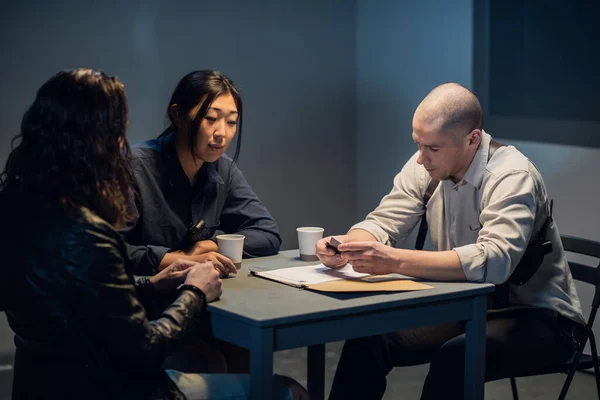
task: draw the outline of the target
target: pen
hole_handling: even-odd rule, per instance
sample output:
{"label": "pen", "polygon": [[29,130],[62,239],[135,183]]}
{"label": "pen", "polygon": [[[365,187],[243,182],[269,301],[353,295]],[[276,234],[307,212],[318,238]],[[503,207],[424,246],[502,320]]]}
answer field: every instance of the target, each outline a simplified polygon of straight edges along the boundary
{"label": "pen", "polygon": [[189,228],[189,233],[190,235],[194,235],[198,233],[203,229],[205,225],[205,221],[201,219],[199,222]]}
{"label": "pen", "polygon": [[205,221],[201,219],[201,220],[196,223],[197,224],[190,225],[189,230],[188,228],[188,233],[184,241],[184,246],[187,245],[193,244],[201,240],[203,231],[205,225]]}

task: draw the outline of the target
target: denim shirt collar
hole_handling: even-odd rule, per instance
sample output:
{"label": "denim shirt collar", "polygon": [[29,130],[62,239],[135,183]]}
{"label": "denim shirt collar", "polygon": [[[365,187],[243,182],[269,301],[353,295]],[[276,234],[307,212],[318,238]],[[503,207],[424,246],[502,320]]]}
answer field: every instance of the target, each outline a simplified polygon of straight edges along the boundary
{"label": "denim shirt collar", "polygon": [[[174,135],[172,131],[162,138],[161,149],[161,153],[165,159],[165,163],[171,186],[174,186],[177,182],[186,181],[189,185],[189,181],[178,158],[176,153]],[[210,183],[224,185],[224,181],[219,173],[218,166],[219,159],[214,162],[204,162],[199,172],[200,177],[197,181],[195,186],[205,186]]]}

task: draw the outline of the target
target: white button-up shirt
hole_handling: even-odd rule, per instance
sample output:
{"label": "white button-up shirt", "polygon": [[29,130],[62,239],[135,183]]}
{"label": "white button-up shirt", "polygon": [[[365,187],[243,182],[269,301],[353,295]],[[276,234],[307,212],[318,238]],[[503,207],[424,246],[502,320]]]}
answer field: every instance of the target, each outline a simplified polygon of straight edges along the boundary
{"label": "white button-up shirt", "polygon": [[[488,162],[489,145],[492,137],[483,131],[481,144],[463,179],[458,184],[448,179],[440,183],[427,204],[426,213],[432,243],[438,251],[454,250],[458,255],[468,281],[500,284],[506,282],[519,262],[531,237],[536,237],[548,215],[548,198],[543,180],[535,165],[513,146],[500,147]],[[393,189],[382,200],[378,207],[362,222],[350,228],[367,230],[379,241],[393,246],[402,242],[419,222],[424,211],[423,197],[431,178],[423,166],[417,164],[418,152],[405,165],[400,173],[395,177]],[[553,252],[547,255],[539,269],[526,284],[519,286],[510,285],[510,306],[532,306],[552,309],[577,322],[585,323],[573,279],[570,273],[556,223],[551,223],[545,237],[552,242]]]}

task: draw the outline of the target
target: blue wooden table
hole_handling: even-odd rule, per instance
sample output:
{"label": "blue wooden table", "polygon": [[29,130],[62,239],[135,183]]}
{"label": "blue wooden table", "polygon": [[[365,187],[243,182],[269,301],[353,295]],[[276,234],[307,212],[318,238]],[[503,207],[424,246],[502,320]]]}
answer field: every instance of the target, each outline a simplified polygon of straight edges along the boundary
{"label": "blue wooden table", "polygon": [[308,388],[313,400],[324,399],[325,343],[452,321],[466,321],[465,384],[465,399],[484,399],[486,307],[486,296],[495,290],[492,284],[458,283],[431,283],[434,289],[421,291],[374,294],[327,294],[304,290],[248,275],[249,268],[263,270],[311,264],[299,260],[297,250],[280,252],[277,256],[244,260],[242,268],[236,277],[224,280],[224,294],[220,300],[209,304],[214,335],[218,338],[249,349],[251,356],[251,398],[257,400],[268,400],[272,398],[273,355],[275,351],[308,346]]}

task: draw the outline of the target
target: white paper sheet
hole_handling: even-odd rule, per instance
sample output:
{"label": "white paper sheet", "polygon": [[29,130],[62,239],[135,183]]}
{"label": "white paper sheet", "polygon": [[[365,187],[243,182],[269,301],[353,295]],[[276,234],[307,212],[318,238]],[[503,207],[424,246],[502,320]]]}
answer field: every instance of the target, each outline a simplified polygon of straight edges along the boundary
{"label": "white paper sheet", "polygon": [[327,282],[344,279],[357,279],[374,282],[379,281],[402,279],[409,279],[411,278],[398,274],[377,276],[364,273],[359,273],[353,270],[352,265],[348,263],[344,267],[333,269],[320,264],[307,266],[284,268],[268,271],[254,271],[257,275],[288,283],[297,286],[309,285]]}

